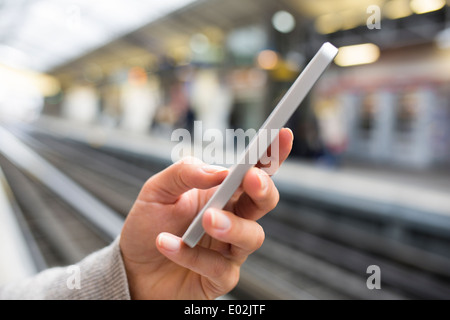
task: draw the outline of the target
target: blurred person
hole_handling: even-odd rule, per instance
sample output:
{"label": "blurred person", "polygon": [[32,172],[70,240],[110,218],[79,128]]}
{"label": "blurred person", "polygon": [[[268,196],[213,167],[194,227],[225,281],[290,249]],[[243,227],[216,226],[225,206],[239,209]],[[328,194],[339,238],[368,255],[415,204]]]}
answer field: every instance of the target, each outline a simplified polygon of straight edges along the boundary
{"label": "blurred person", "polygon": [[334,167],[339,166],[341,154],[346,150],[347,144],[347,135],[345,131],[343,118],[341,112],[340,107],[335,98],[320,98],[315,105],[314,110],[318,120],[320,135],[323,145],[323,155],[319,159],[319,163],[327,166]]}
{"label": "blurred person", "polygon": [[190,132],[193,132],[193,124],[195,119],[195,115],[190,105],[188,92],[186,83],[181,81],[175,81],[173,85],[170,88],[170,100],[169,107],[174,115],[174,119],[173,128],[182,128],[186,129]]}
{"label": "blurred person", "polygon": [[[182,234],[196,214],[205,204],[229,172],[226,168],[207,165],[193,157],[177,162],[149,179],[144,185],[127,217],[120,236],[109,246],[90,255],[74,266],[51,268],[18,283],[12,283],[0,288],[0,299],[214,299],[227,293],[235,287],[239,279],[240,267],[249,255],[260,247],[264,240],[264,231],[256,221],[275,207],[279,199],[278,191],[269,175],[258,167],[253,168],[246,174],[240,187],[223,210],[211,209],[206,211],[202,221],[206,233],[197,246],[190,249],[177,235]],[[278,166],[286,159],[292,149],[293,135],[289,129],[281,129],[279,136]],[[78,283],[71,283],[73,270],[79,270]]]}
{"label": "blurred person", "polygon": [[193,108],[198,121],[202,121],[203,127],[205,130],[212,129],[217,129],[224,133],[228,126],[228,122],[232,106],[233,98],[231,93],[227,85],[225,85],[224,80],[219,77],[219,72],[216,70],[198,70],[192,85],[191,102]]}
{"label": "blurred person", "polygon": [[145,133],[149,131],[153,123],[156,110],[160,102],[160,85],[158,79],[155,77],[149,77],[143,68],[135,67],[129,71],[128,80],[121,89],[121,95],[122,117],[121,127],[126,130],[137,133]]}
{"label": "blurred person", "polygon": [[65,97],[62,110],[64,117],[73,120],[77,122],[88,124],[94,122],[99,110],[98,102],[99,98],[96,91],[94,87],[86,85],[78,85],[69,89],[66,94]]}
{"label": "blurred person", "polygon": [[102,126],[109,127],[116,127],[120,120],[121,111],[120,98],[120,87],[116,84],[108,84],[100,88],[100,91],[102,111],[100,115],[100,122]]}

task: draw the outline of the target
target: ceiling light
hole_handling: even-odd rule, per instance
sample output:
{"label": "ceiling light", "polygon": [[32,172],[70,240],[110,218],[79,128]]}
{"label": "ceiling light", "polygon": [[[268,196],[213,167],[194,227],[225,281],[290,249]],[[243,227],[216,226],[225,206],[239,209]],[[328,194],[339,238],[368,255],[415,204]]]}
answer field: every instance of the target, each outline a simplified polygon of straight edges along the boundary
{"label": "ceiling light", "polygon": [[412,0],[410,4],[412,11],[417,14],[422,14],[439,10],[445,6],[446,2],[445,0]]}
{"label": "ceiling light", "polygon": [[294,30],[296,23],[294,18],[293,15],[286,11],[278,11],[273,15],[272,20],[273,27],[278,31],[282,33],[288,33]]}
{"label": "ceiling light", "polygon": [[366,64],[372,63],[377,61],[380,55],[379,47],[374,44],[370,43],[361,44],[341,47],[340,46],[339,52],[335,59],[336,64],[343,67]]}
{"label": "ceiling light", "polygon": [[197,33],[192,36],[190,40],[190,47],[193,52],[198,54],[202,54],[208,51],[210,47],[210,42],[207,36],[201,33]]}
{"label": "ceiling light", "polygon": [[278,55],[275,51],[269,50],[263,50],[258,54],[257,59],[258,64],[262,69],[267,70],[273,70],[278,65],[279,59]]}

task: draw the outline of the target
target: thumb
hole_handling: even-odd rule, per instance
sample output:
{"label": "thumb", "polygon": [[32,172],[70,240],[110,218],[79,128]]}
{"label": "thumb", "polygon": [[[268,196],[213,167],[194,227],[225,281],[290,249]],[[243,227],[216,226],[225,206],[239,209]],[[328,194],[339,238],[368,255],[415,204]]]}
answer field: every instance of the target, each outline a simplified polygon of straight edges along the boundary
{"label": "thumb", "polygon": [[228,169],[224,167],[209,165],[194,157],[187,157],[175,163],[159,173],[150,178],[145,184],[139,196],[140,200],[170,204],[175,203],[178,199],[180,195],[193,188],[202,189],[209,189],[221,183],[228,173]]}

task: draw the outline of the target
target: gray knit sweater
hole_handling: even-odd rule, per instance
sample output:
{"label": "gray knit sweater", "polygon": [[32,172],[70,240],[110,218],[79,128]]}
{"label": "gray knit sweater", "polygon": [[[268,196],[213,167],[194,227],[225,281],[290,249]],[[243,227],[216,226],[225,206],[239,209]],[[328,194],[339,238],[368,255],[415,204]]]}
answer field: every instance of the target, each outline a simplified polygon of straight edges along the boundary
{"label": "gray knit sweater", "polygon": [[89,299],[106,300],[130,299],[126,274],[121,255],[119,245],[119,238],[103,249],[91,254],[77,264],[72,266],[51,268],[40,273],[35,276],[23,280],[18,283],[12,283],[0,288],[0,299],[30,300],[39,299],[37,300],[49,299],[66,300],[70,299],[85,300]]}

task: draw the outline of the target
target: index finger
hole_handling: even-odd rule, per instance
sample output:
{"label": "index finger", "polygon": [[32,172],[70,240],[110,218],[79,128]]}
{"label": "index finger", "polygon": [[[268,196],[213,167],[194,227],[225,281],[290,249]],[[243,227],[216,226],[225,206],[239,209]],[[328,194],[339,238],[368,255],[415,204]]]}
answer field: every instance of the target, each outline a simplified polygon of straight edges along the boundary
{"label": "index finger", "polygon": [[[281,165],[287,158],[292,148],[293,138],[293,132],[289,129],[282,129],[277,139],[279,144],[279,150],[278,154],[270,154],[273,162],[270,166],[270,172],[267,172],[266,168],[261,168],[261,164],[257,164],[258,169],[252,168],[246,175],[243,182],[225,208],[241,216],[249,219],[256,220],[275,207],[279,199],[279,195],[275,185],[268,175],[273,174],[278,170]],[[266,188],[260,183],[264,181]]]}
{"label": "index finger", "polygon": [[[270,176],[276,173],[276,172],[287,158],[292,150],[293,142],[294,137],[292,131],[288,128],[282,128],[279,133],[277,137],[274,141],[275,144],[279,144],[273,149],[271,144],[266,152],[268,157],[259,161],[256,166],[265,172]],[[231,204],[232,205],[239,200],[244,191],[242,184],[233,195],[230,201],[227,206],[229,209]],[[270,164],[266,163],[265,161],[270,160]],[[279,152],[273,152],[275,148]]]}
{"label": "index finger", "polygon": [[275,174],[281,165],[288,157],[292,149],[293,139],[294,139],[293,132],[288,128],[282,128],[279,132],[277,137],[268,148],[266,153],[260,160],[257,164],[256,167],[260,168],[268,174],[271,175]]}

